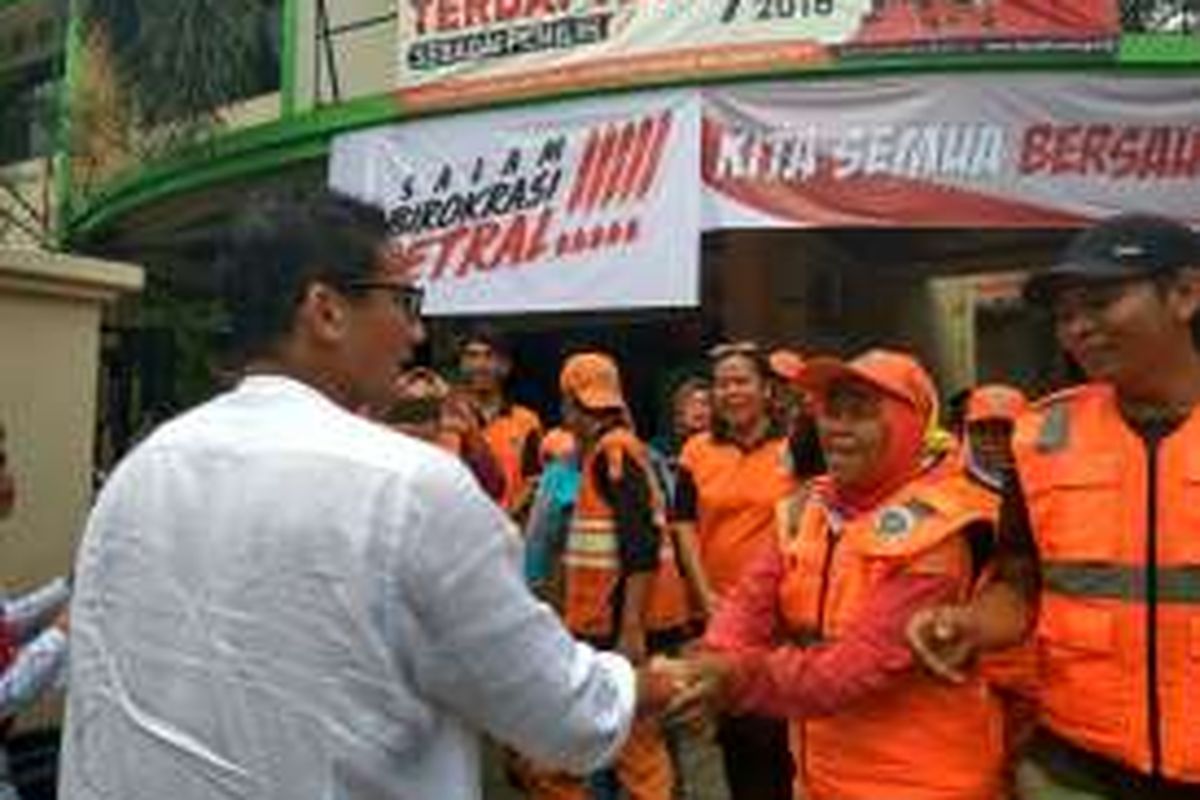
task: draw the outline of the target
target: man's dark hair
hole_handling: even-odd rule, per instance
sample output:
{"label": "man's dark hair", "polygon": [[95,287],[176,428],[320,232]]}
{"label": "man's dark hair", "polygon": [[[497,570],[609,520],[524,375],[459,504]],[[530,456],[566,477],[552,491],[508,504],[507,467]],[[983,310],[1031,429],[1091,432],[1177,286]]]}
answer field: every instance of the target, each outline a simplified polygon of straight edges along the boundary
{"label": "man's dark hair", "polygon": [[377,271],[380,248],[388,236],[385,218],[380,210],[346,196],[323,190],[298,198],[271,198],[257,201],[241,213],[219,259],[227,310],[230,316],[230,347],[242,359],[264,355],[293,329],[295,309],[312,283],[323,282],[340,291],[351,292],[355,281],[369,280]]}
{"label": "man's dark hair", "polygon": [[493,353],[506,359],[511,359],[512,355],[511,345],[507,337],[499,330],[489,323],[476,323],[467,329],[458,339],[457,348],[460,353],[468,346],[472,344],[483,344],[489,347]]}

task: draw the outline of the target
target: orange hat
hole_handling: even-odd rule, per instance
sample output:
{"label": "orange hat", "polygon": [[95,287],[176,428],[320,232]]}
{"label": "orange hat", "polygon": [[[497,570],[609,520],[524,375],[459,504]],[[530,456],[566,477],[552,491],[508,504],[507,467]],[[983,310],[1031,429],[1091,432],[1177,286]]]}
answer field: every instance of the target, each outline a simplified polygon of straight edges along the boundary
{"label": "orange hat", "polygon": [[1013,422],[1028,408],[1028,401],[1022,392],[1017,388],[1001,384],[991,384],[978,387],[971,391],[965,411],[965,421],[969,423],[990,420],[999,420]]}
{"label": "orange hat", "polygon": [[768,361],[771,371],[784,380],[790,382],[795,382],[798,376],[803,369],[805,363],[801,354],[797,351],[785,348],[779,348],[769,352]]}
{"label": "orange hat", "polygon": [[794,380],[795,383],[819,396],[823,396],[830,383],[838,379],[856,379],[915,407],[924,420],[930,420],[937,413],[937,398],[935,386],[929,374],[913,356],[899,352],[874,348],[849,361],[828,357],[819,357],[808,360]]}
{"label": "orange hat", "polygon": [[607,355],[597,352],[587,352],[572,356],[565,363],[560,375],[560,389],[565,396],[569,396],[586,408],[595,410],[608,409],[626,409],[619,372],[616,363]]}

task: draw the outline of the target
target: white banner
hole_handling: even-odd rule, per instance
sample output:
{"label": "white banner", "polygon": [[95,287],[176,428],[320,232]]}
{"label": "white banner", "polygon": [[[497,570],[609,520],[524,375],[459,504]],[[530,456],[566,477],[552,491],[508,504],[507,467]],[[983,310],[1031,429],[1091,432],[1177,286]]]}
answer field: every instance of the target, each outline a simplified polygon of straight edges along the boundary
{"label": "white banner", "polygon": [[706,228],[860,226],[909,227],[1072,227],[1122,211],[1149,210],[1200,225],[1200,79],[1069,75],[1015,75],[903,77],[745,85],[704,90],[703,159]]}
{"label": "white banner", "polygon": [[699,301],[699,94],[686,91],[669,91],[430,119],[340,136],[334,141],[330,162],[330,186],[384,208],[394,235],[395,256],[427,290],[427,311],[432,315],[485,314],[697,305]]}
{"label": "white banner", "polygon": [[398,98],[404,109],[480,105],[508,99],[734,75],[763,74],[829,65],[861,57],[961,52],[1014,53],[1072,51],[1113,52],[1120,27],[1117,0],[925,0],[915,2],[864,0],[403,0],[398,5]]}

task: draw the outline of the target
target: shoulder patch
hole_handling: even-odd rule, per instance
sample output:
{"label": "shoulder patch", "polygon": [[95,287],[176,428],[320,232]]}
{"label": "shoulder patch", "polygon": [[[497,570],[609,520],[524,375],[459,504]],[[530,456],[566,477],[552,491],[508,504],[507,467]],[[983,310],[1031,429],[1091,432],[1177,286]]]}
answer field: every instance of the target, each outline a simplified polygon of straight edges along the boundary
{"label": "shoulder patch", "polygon": [[1065,398],[1048,406],[1044,412],[1035,442],[1035,449],[1041,453],[1050,453],[1064,450],[1069,442],[1070,413],[1067,402]]}
{"label": "shoulder patch", "polygon": [[887,506],[877,513],[873,530],[875,537],[882,542],[897,542],[908,538],[922,520],[937,513],[934,507],[918,499],[911,499],[902,504]]}

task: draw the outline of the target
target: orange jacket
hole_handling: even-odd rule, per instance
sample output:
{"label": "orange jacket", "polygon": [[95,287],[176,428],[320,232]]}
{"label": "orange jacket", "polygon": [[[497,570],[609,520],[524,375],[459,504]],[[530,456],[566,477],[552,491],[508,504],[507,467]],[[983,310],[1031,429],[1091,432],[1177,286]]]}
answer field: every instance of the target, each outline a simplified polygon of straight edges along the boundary
{"label": "orange jacket", "polygon": [[484,429],[484,436],[504,476],[505,486],[500,505],[508,511],[515,511],[528,492],[528,478],[523,474],[522,463],[527,441],[530,436],[539,437],[542,429],[541,421],[534,412],[520,405],[514,405],[492,420]]}
{"label": "orange jacket", "polygon": [[[1042,583],[1036,637],[1043,663],[1040,697],[1044,725],[1077,746],[1151,774],[1158,763],[1165,778],[1200,782],[1200,410],[1159,443],[1153,465],[1143,439],[1124,423],[1111,388],[1092,384],[1046,398],[1018,422],[1014,444],[1019,476],[1039,554]],[[1149,687],[1153,668],[1158,671],[1152,692]],[[1149,576],[1158,575],[1151,593]]]}
{"label": "orange jacket", "polygon": [[[809,800],[875,800],[902,797],[906,800],[991,800],[998,795],[1003,754],[1003,724],[1000,706],[984,679],[976,673],[963,685],[950,685],[913,668],[888,689],[831,716],[809,718],[792,722],[799,778]],[[960,584],[964,600],[972,590],[973,576],[970,548],[960,533],[970,524],[991,519],[994,510],[982,507],[966,478],[939,468],[908,485],[875,510],[845,524],[839,535],[834,532],[840,524],[816,498],[801,502],[793,515],[794,523],[781,525],[786,573],[780,589],[780,608],[785,626],[798,641],[815,642],[837,638],[855,619],[877,582],[897,569],[951,576]]]}
{"label": "orange jacket", "polygon": [[646,446],[627,430],[618,428],[606,434],[584,460],[579,494],[569,527],[563,558],[565,585],[564,619],[568,629],[574,634],[591,638],[608,638],[615,633],[614,594],[621,585],[619,551],[614,511],[600,493],[593,477],[596,459],[601,454],[607,455],[611,477],[618,478],[625,458],[638,464],[650,482],[654,516],[661,534],[658,569],[649,595],[645,628],[648,632],[669,630],[684,625],[688,617],[685,589],[679,574],[671,537],[665,525],[665,508],[662,493],[654,482]]}

